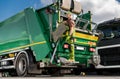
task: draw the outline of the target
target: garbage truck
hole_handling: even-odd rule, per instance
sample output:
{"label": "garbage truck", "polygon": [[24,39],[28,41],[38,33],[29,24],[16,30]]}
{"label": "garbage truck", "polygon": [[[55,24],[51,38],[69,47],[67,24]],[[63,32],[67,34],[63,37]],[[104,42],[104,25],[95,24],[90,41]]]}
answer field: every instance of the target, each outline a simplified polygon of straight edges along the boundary
{"label": "garbage truck", "polygon": [[[2,74],[2,76],[26,76],[30,74],[55,74],[68,73],[68,72],[76,74],[80,74],[82,68],[90,68],[93,64],[94,66],[93,59],[93,53],[95,52],[96,44],[98,40],[98,32],[97,34],[94,28],[97,24],[91,21],[91,14],[89,10],[88,13],[83,13],[81,9],[81,4],[78,2],[74,0],[61,0],[63,1],[57,0],[59,1],[56,1],[52,4],[36,10],[36,9],[30,7],[19,13],[1,22],[0,23],[0,71]],[[69,10],[71,12],[73,17],[77,17],[74,19],[75,23],[75,33],[73,37],[74,41],[73,45],[74,43],[75,62],[68,62],[70,55],[70,49],[71,45],[67,41],[66,43],[66,38],[68,35],[68,26],[63,23],[64,20],[66,20],[66,14]]]}

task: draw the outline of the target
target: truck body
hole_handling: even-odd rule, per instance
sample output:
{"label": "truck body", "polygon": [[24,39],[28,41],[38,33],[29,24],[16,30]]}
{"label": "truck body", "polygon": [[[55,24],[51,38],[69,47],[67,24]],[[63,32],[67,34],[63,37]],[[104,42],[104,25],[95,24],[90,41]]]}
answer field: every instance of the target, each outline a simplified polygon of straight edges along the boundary
{"label": "truck body", "polygon": [[[84,67],[85,68],[89,68],[91,64],[92,66],[93,64],[92,57],[96,47],[96,42],[98,41],[98,37],[97,33],[91,31],[91,15],[89,11],[88,13],[81,15],[77,15],[78,18],[75,21],[76,25],[75,32],[74,40],[75,38],[74,46],[75,44],[75,62],[71,63],[62,63],[60,59],[61,58],[65,59],[64,60],[64,61],[69,60],[69,54],[70,50],[69,47],[70,45],[65,41],[66,37],[66,31],[61,35],[58,34],[62,32],[62,31],[64,27],[62,26],[67,26],[60,23],[62,22],[61,18],[66,19],[59,13],[63,11],[60,9],[65,9],[61,7],[56,4],[57,5],[53,4],[50,5],[40,9],[36,10],[32,8],[28,8],[21,12],[0,23],[0,69],[4,76],[7,72],[11,75],[25,76],[29,73],[33,73],[42,74],[42,72],[49,73],[47,74],[57,73],[54,71],[64,69],[70,70],[73,69],[75,73],[80,73],[80,69]],[[73,13],[77,13],[76,12],[75,8]],[[63,27],[60,31],[59,27]],[[15,70],[12,72],[11,74],[11,70]],[[54,33],[56,33],[55,36],[54,35],[53,37]],[[79,9],[78,12],[80,13]]]}
{"label": "truck body", "polygon": [[119,51],[120,52],[119,48],[120,46],[119,39],[120,33],[119,35],[120,27],[119,28],[120,23],[119,25],[120,19],[118,18],[117,18],[103,22],[98,25],[98,30],[101,31],[102,35],[101,33],[102,38],[101,39],[98,43],[96,50],[96,55],[98,55],[96,58],[97,61],[95,61],[100,63],[97,65],[96,64],[96,69],[97,69],[104,71],[109,71],[107,70],[112,71],[116,70],[114,71],[119,71],[120,65],[119,60],[120,62],[120,55]]}

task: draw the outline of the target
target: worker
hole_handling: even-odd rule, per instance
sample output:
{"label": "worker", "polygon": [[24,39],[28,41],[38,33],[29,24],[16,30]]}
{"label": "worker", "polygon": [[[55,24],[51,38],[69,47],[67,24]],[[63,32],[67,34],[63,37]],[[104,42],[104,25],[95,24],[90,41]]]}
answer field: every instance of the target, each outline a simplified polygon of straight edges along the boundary
{"label": "worker", "polygon": [[63,22],[69,27],[69,29],[68,34],[66,38],[66,40],[70,45],[70,54],[69,61],[75,62],[73,61],[75,61],[74,52],[74,38],[73,38],[75,30],[75,23],[73,19],[72,20],[72,15],[69,11],[66,15],[67,19],[68,20]]}

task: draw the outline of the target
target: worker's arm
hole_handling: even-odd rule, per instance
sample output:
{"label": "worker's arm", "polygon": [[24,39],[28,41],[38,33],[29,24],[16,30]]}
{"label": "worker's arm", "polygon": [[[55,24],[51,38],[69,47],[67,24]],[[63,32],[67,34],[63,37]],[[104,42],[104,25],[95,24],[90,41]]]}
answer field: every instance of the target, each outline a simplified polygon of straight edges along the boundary
{"label": "worker's arm", "polygon": [[70,35],[69,33],[70,37],[73,33],[74,29],[74,27],[71,27],[70,30]]}
{"label": "worker's arm", "polygon": [[71,20],[70,23],[70,35],[72,35],[74,31],[75,25],[74,21]]}

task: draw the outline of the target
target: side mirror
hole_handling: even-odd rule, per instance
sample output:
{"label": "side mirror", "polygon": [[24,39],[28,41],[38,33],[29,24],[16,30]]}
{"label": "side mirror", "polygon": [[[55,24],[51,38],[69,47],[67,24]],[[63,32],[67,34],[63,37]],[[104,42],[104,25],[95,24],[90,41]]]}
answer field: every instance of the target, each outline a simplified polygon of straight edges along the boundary
{"label": "side mirror", "polygon": [[104,33],[102,31],[98,30],[95,31],[98,33],[99,41],[104,38]]}

